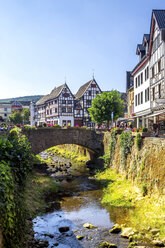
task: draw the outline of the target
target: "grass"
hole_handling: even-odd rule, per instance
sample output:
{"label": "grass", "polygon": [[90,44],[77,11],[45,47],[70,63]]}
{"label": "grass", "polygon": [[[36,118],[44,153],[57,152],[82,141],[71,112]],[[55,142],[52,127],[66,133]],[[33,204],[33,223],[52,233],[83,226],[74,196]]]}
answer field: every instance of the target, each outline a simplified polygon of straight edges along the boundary
{"label": "grass", "polygon": [[128,208],[133,207],[131,211],[128,211],[128,215],[129,222],[131,227],[135,228],[138,232],[144,232],[148,238],[153,238],[150,229],[159,228],[160,232],[157,238],[161,239],[165,238],[165,197],[156,195],[151,197],[147,195],[144,195],[144,189],[143,185],[136,186],[132,184],[129,180],[124,179],[122,175],[116,174],[112,169],[107,169],[102,172],[98,172],[96,175],[96,179],[101,182],[104,186],[104,191],[102,201],[102,203],[108,206],[122,207]]}
{"label": "grass", "polygon": [[29,211],[31,216],[34,218],[38,212],[43,212],[47,204],[46,201],[46,197],[49,195],[54,194],[56,193],[58,189],[57,184],[53,179],[43,175],[39,173],[33,172],[28,178],[27,180],[25,194],[25,199],[27,208]]}
{"label": "grass", "polygon": [[66,148],[62,146],[57,146],[59,147],[55,146],[57,147],[52,147],[47,150],[47,151],[53,153],[51,154],[61,155],[66,158],[68,158],[76,162],[84,162],[88,160],[90,159],[86,156],[81,154],[78,150],[79,149],[73,148],[75,149],[66,149]]}
{"label": "grass", "polygon": [[96,174],[96,179],[100,181],[101,183],[106,181],[110,181],[109,182],[106,188],[105,186],[102,202],[102,203],[108,205],[120,207],[133,207],[136,199],[139,195],[140,194],[139,190],[136,186],[132,185],[130,181],[125,179],[120,175],[115,173],[113,170],[109,169],[108,169],[103,172],[100,172]]}

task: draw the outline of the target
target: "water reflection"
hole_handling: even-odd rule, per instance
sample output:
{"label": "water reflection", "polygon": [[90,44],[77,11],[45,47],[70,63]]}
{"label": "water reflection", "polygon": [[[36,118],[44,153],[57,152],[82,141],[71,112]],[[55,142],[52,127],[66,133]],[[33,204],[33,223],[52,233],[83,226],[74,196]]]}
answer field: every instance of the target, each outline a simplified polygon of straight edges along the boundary
{"label": "water reflection", "polygon": [[[53,205],[54,209],[47,213],[34,219],[34,225],[35,237],[40,239],[49,241],[49,247],[55,247],[58,243],[58,247],[64,248],[91,247],[96,247],[96,244],[99,244],[100,240],[104,240],[106,236],[107,241],[112,238],[109,234],[108,229],[112,228],[113,222],[118,222],[118,216],[121,216],[121,212],[117,209],[107,208],[103,207],[100,202],[102,195],[102,191],[99,187],[98,183],[94,180],[87,177],[89,175],[89,171],[84,164],[74,165],[69,172],[76,177],[71,181],[63,180],[60,184],[60,202],[56,206],[56,199],[49,199],[54,203]],[[98,227],[98,229],[91,230],[89,235],[89,231],[84,230],[83,223],[89,222]],[[76,237],[77,232],[74,233],[75,229],[80,234],[86,235],[83,241],[78,241]],[[122,243],[121,247],[127,247],[127,242],[123,243],[118,236],[116,239],[120,248],[120,241]],[[59,230],[60,227],[69,227],[69,231],[61,233]],[[126,216],[127,214],[124,209],[122,215]],[[89,236],[92,235],[92,238]]]}

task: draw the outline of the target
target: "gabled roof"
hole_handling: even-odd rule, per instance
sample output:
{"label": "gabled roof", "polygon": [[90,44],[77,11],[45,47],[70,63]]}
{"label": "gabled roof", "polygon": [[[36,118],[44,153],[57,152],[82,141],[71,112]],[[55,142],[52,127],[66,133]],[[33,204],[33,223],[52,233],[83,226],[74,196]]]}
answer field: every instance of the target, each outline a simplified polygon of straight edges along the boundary
{"label": "gabled roof", "polygon": [[[62,85],[56,88],[56,86],[51,92],[51,93],[44,96],[38,101],[37,100],[36,105],[42,105],[47,101],[57,98],[61,93],[63,89],[64,88],[66,87],[70,90],[68,86],[67,85],[66,83]],[[70,91],[71,93],[72,95],[72,92]]]}
{"label": "gabled roof", "polygon": [[85,92],[88,88],[91,83],[93,83],[97,84],[97,83],[94,78],[93,79],[81,86],[77,92],[75,96],[75,99],[77,99],[81,98],[84,94]]}
{"label": "gabled roof", "polygon": [[48,94],[44,96],[36,102],[37,107],[39,105],[43,105],[45,103],[49,96],[49,94]]}
{"label": "gabled roof", "polygon": [[68,87],[66,86],[68,85],[64,84],[58,87],[53,89],[49,95],[48,99],[46,100],[51,100],[57,98],[60,94],[64,87]]}
{"label": "gabled roof", "polygon": [[147,55],[143,56],[143,57],[140,62],[136,65],[132,71],[132,76],[134,76],[134,74],[138,71],[136,70],[140,69],[140,67],[144,65],[148,60],[148,55]]}
{"label": "gabled roof", "polygon": [[17,106],[22,107],[22,105],[19,101],[15,101],[12,103],[12,107]]}
{"label": "gabled roof", "polygon": [[165,27],[165,10],[161,9],[163,10],[153,10],[153,13],[156,19],[159,29],[164,29]]}

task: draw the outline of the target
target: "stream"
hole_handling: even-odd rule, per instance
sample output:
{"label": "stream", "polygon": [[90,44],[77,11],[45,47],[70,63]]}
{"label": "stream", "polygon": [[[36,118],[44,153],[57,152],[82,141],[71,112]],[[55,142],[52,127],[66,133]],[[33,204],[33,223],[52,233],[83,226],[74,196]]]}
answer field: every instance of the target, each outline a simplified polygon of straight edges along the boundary
{"label": "stream", "polygon": [[[109,231],[117,220],[119,215],[121,220],[123,215],[123,223],[126,223],[126,214],[125,210],[113,209],[107,209],[101,204],[102,192],[101,185],[92,177],[90,172],[85,163],[80,163],[78,164],[72,164],[67,170],[65,169],[61,171],[55,172],[55,169],[51,169],[52,173],[51,175],[59,184],[59,191],[56,199],[49,199],[48,206],[45,214],[36,217],[33,221],[33,227],[36,239],[47,241],[48,246],[44,247],[75,248],[92,248],[99,247],[101,242],[106,241],[117,245],[118,248],[124,248],[129,246],[129,240],[121,238],[119,234],[110,234]],[[64,158],[54,157],[54,162],[63,163],[67,166],[70,162]],[[84,227],[83,224],[88,222],[95,226],[95,228],[89,229]],[[80,240],[77,238],[81,235]],[[46,156],[43,152],[42,156]]]}

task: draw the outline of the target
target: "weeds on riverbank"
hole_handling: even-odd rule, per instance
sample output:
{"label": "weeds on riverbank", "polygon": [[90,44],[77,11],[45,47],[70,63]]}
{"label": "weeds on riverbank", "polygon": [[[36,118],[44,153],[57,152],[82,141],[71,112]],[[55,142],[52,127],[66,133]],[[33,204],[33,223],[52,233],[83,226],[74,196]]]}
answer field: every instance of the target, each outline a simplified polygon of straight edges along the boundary
{"label": "weeds on riverbank", "polygon": [[123,177],[121,175],[117,174],[112,170],[110,169],[108,169],[103,172],[100,172],[96,174],[96,179],[103,183],[106,181],[109,181],[109,183],[105,189],[104,188],[104,192],[102,202],[103,204],[115,206],[120,207],[133,207],[136,199],[139,195],[140,193],[138,188],[130,183],[129,180],[123,179]]}
{"label": "weeds on riverbank", "polygon": [[79,152],[78,148],[76,149],[77,148],[72,145],[73,147],[73,149],[70,148],[70,149],[65,148],[65,146],[56,146],[48,149],[47,151],[50,152],[55,155],[59,155],[72,160],[76,162],[85,162],[90,159],[85,155],[87,154],[83,155]]}
{"label": "weeds on riverbank", "polygon": [[25,197],[26,201],[26,205],[29,212],[32,217],[36,217],[34,216],[39,212],[43,212],[45,209],[47,203],[46,202],[46,197],[49,195],[54,194],[56,193],[58,189],[57,184],[52,178],[45,176],[39,173],[33,172],[28,178],[26,185]]}
{"label": "weeds on riverbank", "polygon": [[[104,192],[103,194],[102,203],[108,206],[121,207],[129,208],[133,207],[132,211],[128,211],[128,218],[131,226],[137,230],[145,233],[146,237],[153,238],[153,235],[151,230],[155,228],[159,230],[157,236],[159,239],[165,238],[165,197],[153,196],[153,197],[146,195],[144,197],[143,191],[143,187],[139,187],[139,188],[134,185],[128,180],[123,178],[123,176],[119,174],[116,174],[113,170],[109,168],[102,172],[98,172],[95,177],[99,181],[104,185]],[[119,218],[120,220],[120,215]]]}

